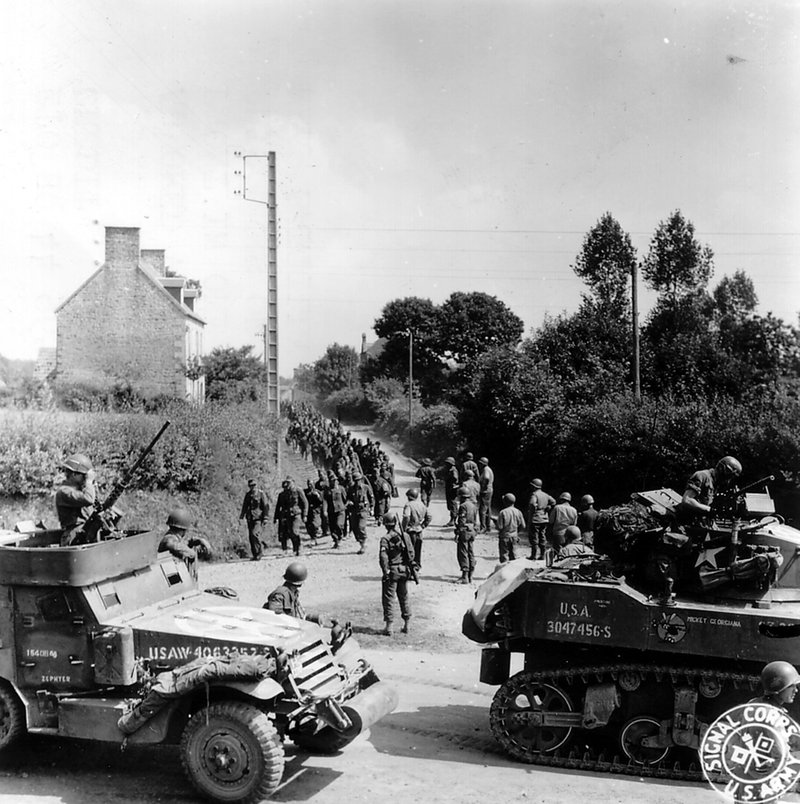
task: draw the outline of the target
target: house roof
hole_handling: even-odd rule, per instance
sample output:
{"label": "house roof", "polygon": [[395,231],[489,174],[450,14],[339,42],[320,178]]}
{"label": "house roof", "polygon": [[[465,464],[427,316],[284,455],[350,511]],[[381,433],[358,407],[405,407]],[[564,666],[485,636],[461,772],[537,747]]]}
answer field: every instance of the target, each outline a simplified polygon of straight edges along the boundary
{"label": "house roof", "polygon": [[[161,283],[158,276],[152,269],[147,266],[137,263],[137,270],[141,272],[154,286],[163,297],[186,317],[194,320],[203,325],[207,324],[204,320],[186,306],[177,301]],[[106,262],[92,274],[63,302],[56,308],[55,313],[59,312],[103,271],[110,268]]]}
{"label": "house roof", "polygon": [[370,344],[366,345],[362,353],[362,357],[378,358],[384,349],[387,339],[380,336],[378,339]]}

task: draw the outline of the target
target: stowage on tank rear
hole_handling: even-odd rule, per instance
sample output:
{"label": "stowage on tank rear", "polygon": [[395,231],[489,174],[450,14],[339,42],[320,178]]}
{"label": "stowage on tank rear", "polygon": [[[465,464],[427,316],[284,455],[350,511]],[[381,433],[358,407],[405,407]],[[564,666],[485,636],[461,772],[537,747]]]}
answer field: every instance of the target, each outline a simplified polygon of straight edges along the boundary
{"label": "stowage on tank rear", "polygon": [[[760,494],[752,508],[697,535],[674,529],[667,502],[680,498],[669,489],[638,494],[627,512],[611,512],[595,533],[596,553],[557,560],[551,566],[519,559],[500,566],[481,587],[464,618],[463,633],[484,646],[480,680],[499,686],[490,710],[490,725],[496,739],[510,756],[524,762],[668,777],[702,779],[696,755],[704,731],[721,713],[756,696],[761,668],[772,659],[800,663],[800,589],[797,573],[800,532],[783,524]],[[512,654],[522,654],[523,670],[511,675]]]}
{"label": "stowage on tank rear", "polygon": [[270,611],[243,606],[236,600],[200,591],[188,565],[168,553],[157,553],[158,534],[139,531],[81,546],[61,547],[59,531],[36,530],[25,533],[0,531],[0,751],[29,732],[112,742],[179,743],[184,769],[195,788],[210,800],[252,802],[268,797],[280,784],[283,773],[283,740],[289,738],[310,750],[337,751],[397,706],[396,691],[379,680],[347,628],[327,628]]}

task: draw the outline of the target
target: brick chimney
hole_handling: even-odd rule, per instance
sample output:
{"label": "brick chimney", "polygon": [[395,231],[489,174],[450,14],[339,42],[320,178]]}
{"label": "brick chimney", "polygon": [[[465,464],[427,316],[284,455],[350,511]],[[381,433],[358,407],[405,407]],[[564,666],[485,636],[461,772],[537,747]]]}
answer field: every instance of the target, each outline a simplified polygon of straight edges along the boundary
{"label": "brick chimney", "polygon": [[143,249],[140,253],[140,263],[152,269],[157,276],[166,276],[165,257],[165,249]]}
{"label": "brick chimney", "polygon": [[105,261],[107,265],[115,267],[120,266],[134,266],[138,264],[139,258],[139,249],[140,229],[127,227],[105,227]]}

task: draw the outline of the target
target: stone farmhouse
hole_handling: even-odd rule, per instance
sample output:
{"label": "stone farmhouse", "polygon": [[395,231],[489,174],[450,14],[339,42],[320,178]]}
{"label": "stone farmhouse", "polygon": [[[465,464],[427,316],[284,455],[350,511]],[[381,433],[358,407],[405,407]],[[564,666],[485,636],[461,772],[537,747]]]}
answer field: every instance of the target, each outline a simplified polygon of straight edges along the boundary
{"label": "stone farmhouse", "polygon": [[205,323],[193,309],[201,291],[199,285],[186,277],[173,275],[166,270],[164,249],[140,250],[140,228],[105,227],[105,263],[56,309],[57,333],[54,367],[49,376],[57,384],[79,383],[105,388],[124,381],[145,397],[165,395],[201,403],[205,396],[205,377],[194,369],[200,366]]}

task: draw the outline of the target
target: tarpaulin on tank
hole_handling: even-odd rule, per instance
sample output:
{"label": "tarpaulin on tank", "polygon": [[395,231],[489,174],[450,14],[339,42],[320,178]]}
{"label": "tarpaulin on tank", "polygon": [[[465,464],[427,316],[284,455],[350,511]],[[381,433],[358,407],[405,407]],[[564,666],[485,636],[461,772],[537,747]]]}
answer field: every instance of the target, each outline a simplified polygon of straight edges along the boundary
{"label": "tarpaulin on tank", "polygon": [[493,573],[476,591],[475,600],[469,610],[476,625],[482,630],[485,626],[487,617],[501,601],[509,595],[530,577],[537,569],[533,562],[526,559],[517,559],[504,564]]}

